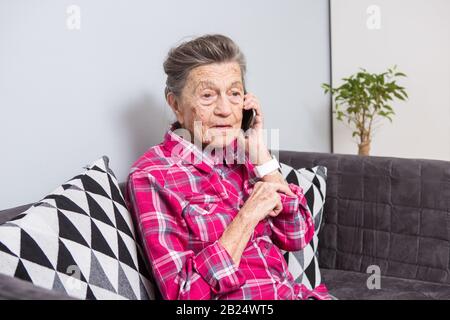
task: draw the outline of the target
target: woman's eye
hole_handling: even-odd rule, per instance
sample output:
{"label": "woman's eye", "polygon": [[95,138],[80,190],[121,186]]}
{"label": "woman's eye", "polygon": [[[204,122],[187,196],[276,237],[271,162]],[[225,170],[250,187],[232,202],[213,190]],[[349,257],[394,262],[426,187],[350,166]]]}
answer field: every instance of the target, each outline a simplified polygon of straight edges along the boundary
{"label": "woman's eye", "polygon": [[240,96],[240,92],[233,92],[233,94],[232,92],[233,96]]}
{"label": "woman's eye", "polygon": [[210,93],[205,93],[201,95],[203,96],[202,97],[207,99],[212,97],[212,94]]}

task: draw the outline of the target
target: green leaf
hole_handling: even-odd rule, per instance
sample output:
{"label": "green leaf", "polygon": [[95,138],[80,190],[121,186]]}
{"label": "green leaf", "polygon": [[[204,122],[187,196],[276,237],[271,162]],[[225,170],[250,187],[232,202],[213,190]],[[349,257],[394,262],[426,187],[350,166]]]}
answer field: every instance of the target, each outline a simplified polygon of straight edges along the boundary
{"label": "green leaf", "polygon": [[391,106],[387,105],[383,105],[384,108],[387,109],[392,112],[393,110]]}
{"label": "green leaf", "polygon": [[404,101],[406,99],[404,97],[396,92],[392,93],[395,94],[393,95],[399,99]]}
{"label": "green leaf", "polygon": [[400,90],[401,93],[407,98],[408,98],[408,95],[407,94],[404,90]]}

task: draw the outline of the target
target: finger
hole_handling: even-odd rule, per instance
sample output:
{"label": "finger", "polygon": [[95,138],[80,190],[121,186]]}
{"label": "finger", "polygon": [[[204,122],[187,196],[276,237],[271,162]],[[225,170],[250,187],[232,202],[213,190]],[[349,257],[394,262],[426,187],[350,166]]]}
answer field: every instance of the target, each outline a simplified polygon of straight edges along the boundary
{"label": "finger", "polygon": [[258,115],[259,113],[260,115],[260,105],[258,100],[251,98],[253,99],[246,100],[244,103],[244,108],[246,109],[250,109],[252,108],[256,110]]}
{"label": "finger", "polygon": [[244,96],[244,101],[246,99],[250,99],[251,98],[256,96],[252,93],[250,92],[247,92]]}
{"label": "finger", "polygon": [[255,97],[254,95],[250,93],[250,94],[245,95],[244,97],[244,101],[248,101],[254,99],[256,99],[256,95]]}
{"label": "finger", "polygon": [[257,107],[257,101],[255,99],[251,98],[244,101],[244,107],[245,109],[254,108],[256,109]]}
{"label": "finger", "polygon": [[244,97],[244,103],[249,103],[247,102],[253,101],[258,103],[259,101],[257,97],[253,95],[249,95],[249,96]]}
{"label": "finger", "polygon": [[271,211],[268,215],[271,217],[275,217],[279,215],[279,212]]}
{"label": "finger", "polygon": [[262,112],[259,102],[255,101],[257,102],[254,102],[253,107],[254,110],[255,108],[256,114],[257,117],[262,117]]}
{"label": "finger", "polygon": [[263,128],[263,118],[261,114],[257,115],[255,117],[253,128],[258,129]]}
{"label": "finger", "polygon": [[296,196],[289,187],[288,185],[280,183],[279,183],[274,182],[270,183],[274,189],[278,192],[281,192],[291,196]]}
{"label": "finger", "polygon": [[281,212],[283,208],[282,205],[281,198],[280,200],[279,196],[276,204],[273,210],[277,215]]}

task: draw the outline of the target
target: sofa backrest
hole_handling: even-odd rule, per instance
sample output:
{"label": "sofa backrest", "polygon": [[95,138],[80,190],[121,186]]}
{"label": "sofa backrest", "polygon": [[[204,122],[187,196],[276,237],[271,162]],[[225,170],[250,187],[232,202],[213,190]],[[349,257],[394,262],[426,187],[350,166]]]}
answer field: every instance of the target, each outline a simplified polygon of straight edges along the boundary
{"label": "sofa backrest", "polygon": [[279,151],[280,161],[295,168],[323,165],[328,168],[327,191],[324,212],[323,225],[319,235],[319,264],[323,268],[368,272],[367,268],[372,265],[379,266],[382,275],[450,284],[450,162],[434,160],[348,155],[339,154]]}

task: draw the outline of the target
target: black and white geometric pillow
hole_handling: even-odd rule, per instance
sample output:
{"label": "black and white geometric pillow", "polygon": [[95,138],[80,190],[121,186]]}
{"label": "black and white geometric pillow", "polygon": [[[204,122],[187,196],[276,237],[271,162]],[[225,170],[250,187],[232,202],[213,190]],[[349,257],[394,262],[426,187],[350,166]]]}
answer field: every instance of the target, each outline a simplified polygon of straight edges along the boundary
{"label": "black and white geometric pillow", "polygon": [[154,298],[154,290],[140,246],[137,242],[131,216],[127,209],[116,178],[109,166],[109,157],[103,156],[90,165],[85,167],[85,171],[66,182],[22,213],[0,226],[0,273],[29,281],[38,286],[62,292],[80,299],[141,299],[145,300]]}
{"label": "black and white geometric pillow", "polygon": [[290,252],[283,251],[284,257],[288,264],[288,268],[296,282],[303,284],[309,289],[312,290],[321,284],[321,276],[318,261],[318,235],[322,221],[324,204],[326,193],[326,188],[327,168],[323,166],[318,166],[311,168],[307,168],[295,169],[285,164],[281,164],[281,171],[287,182],[295,184],[302,188],[307,202],[308,207],[313,216],[315,231],[312,239],[309,244],[300,251]]}

